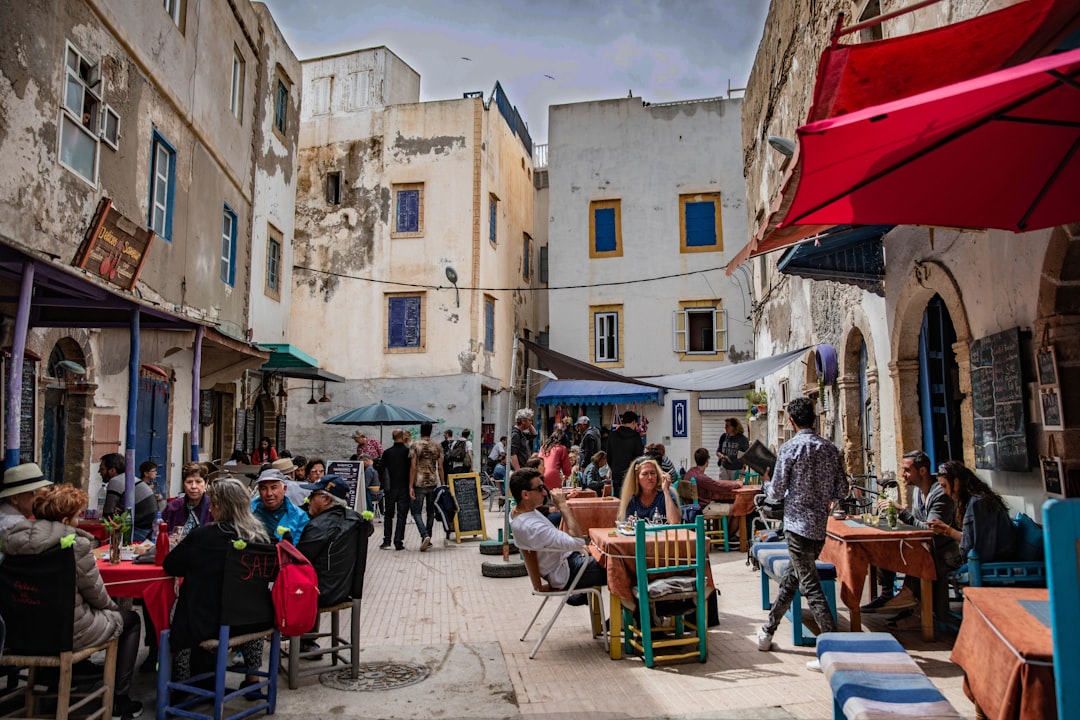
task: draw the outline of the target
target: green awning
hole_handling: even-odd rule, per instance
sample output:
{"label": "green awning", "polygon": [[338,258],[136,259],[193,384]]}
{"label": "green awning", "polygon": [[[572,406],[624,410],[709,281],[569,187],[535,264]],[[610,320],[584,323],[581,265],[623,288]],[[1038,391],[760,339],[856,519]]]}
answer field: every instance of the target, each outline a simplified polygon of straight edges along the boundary
{"label": "green awning", "polygon": [[324,380],[334,382],[344,382],[343,377],[320,368],[317,360],[292,344],[259,344],[262,350],[270,352],[270,357],[260,369],[267,373],[275,373],[285,377]]}

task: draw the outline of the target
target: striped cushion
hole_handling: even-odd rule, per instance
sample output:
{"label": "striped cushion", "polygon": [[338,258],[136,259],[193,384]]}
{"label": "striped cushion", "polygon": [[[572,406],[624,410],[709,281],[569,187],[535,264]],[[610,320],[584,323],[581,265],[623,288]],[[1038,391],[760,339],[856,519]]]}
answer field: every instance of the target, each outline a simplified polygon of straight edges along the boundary
{"label": "striped cushion", "polygon": [[849,720],[874,720],[887,717],[954,718],[962,717],[931,682],[898,642],[889,633],[826,633],[818,636],[817,651],[823,672],[829,681],[835,700]]}
{"label": "striped cushion", "polygon": [[[775,542],[773,543],[761,543],[755,544],[752,551],[755,558],[759,564],[769,576],[775,580],[779,581],[791,560],[786,542]],[[824,581],[835,580],[837,576],[835,566],[831,563],[818,560],[816,564],[820,579]]]}

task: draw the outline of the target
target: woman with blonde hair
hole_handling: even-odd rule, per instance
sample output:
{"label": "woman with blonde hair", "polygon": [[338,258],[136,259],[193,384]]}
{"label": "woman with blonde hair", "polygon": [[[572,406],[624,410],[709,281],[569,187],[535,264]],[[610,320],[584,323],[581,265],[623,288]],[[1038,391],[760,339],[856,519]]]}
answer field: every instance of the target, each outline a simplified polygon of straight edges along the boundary
{"label": "woman with blonde hair", "polygon": [[115,691],[112,716],[129,720],[143,711],[142,703],[132,700],[129,695],[139,646],[140,624],[137,614],[129,610],[120,610],[106,592],[92,549],[93,536],[77,528],[79,515],[87,507],[88,497],[86,492],[71,485],[51,485],[40,491],[34,500],[33,511],[36,521],[24,520],[12,527],[4,540],[4,552],[9,555],[37,555],[71,542],[75,554],[76,568],[76,589],[72,648],[76,650],[100,644],[119,637],[116,665]]}
{"label": "woman with blonde hair", "polygon": [[[166,557],[162,567],[170,576],[183,577],[171,627],[170,643],[174,651],[190,650],[190,671],[186,668],[187,654],[178,654],[175,664],[177,680],[214,668],[214,657],[198,647],[199,643],[217,637],[221,619],[221,599],[227,552],[235,541],[269,543],[270,539],[263,524],[252,514],[250,494],[244,485],[232,478],[222,478],[209,485],[210,512],[215,522],[193,529]],[[256,640],[241,646],[246,667],[258,669],[262,660],[262,640]],[[233,627],[236,635],[265,628]],[[251,684],[258,679],[249,673],[243,685]]]}
{"label": "woman with blonde hair", "polygon": [[681,508],[672,488],[672,479],[670,474],[662,471],[656,459],[649,456],[643,456],[633,461],[626,473],[621,491],[617,516],[621,521],[633,517],[650,520],[659,519],[667,524],[679,524],[681,520]]}
{"label": "woman with blonde hair", "polygon": [[718,472],[718,479],[730,481],[735,479],[736,474],[744,467],[744,463],[738,457],[749,448],[749,442],[744,432],[743,426],[739,419],[734,417],[725,418],[725,432],[719,439],[716,454],[719,463]]}

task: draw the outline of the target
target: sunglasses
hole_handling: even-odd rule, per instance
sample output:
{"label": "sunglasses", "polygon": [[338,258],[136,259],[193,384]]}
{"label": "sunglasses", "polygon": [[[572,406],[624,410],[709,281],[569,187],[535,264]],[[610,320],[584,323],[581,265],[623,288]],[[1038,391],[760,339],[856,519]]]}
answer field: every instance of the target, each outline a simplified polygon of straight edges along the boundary
{"label": "sunglasses", "polygon": [[548,488],[543,484],[535,487],[528,488],[528,491],[533,492],[547,492]]}

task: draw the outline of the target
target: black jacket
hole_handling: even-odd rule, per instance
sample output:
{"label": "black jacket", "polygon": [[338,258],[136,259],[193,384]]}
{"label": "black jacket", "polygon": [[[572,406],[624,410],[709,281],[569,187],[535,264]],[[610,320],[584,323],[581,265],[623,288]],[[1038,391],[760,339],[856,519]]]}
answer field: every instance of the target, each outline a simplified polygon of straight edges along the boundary
{"label": "black jacket", "polygon": [[386,487],[388,497],[395,498],[409,495],[409,479],[411,464],[408,447],[403,443],[396,442],[389,448],[385,450],[382,457],[384,469],[388,479]]}
{"label": "black jacket", "polygon": [[324,607],[338,604],[349,598],[351,582],[358,549],[358,537],[360,533],[372,534],[373,526],[354,511],[340,506],[335,506],[312,518],[304,529],[297,548],[312,564],[316,571],[319,589],[319,606]]}
{"label": "black jacket", "polygon": [[620,425],[610,433],[608,441],[608,462],[611,467],[611,475],[613,485],[620,488],[624,476],[632,461],[644,454],[644,445],[639,432],[631,427]]}
{"label": "black jacket", "polygon": [[593,457],[600,449],[600,432],[598,428],[594,427],[589,427],[582,436],[580,443],[580,452],[578,464],[579,468],[583,470],[591,463]]}

